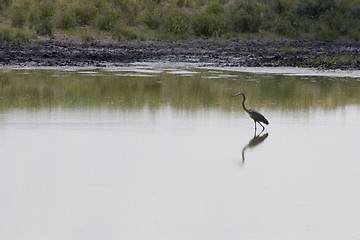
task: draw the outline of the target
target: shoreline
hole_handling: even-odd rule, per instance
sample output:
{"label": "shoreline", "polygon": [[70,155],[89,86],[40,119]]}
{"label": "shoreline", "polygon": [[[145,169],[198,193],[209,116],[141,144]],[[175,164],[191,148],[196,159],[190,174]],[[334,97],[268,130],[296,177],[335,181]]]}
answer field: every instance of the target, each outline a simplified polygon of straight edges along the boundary
{"label": "shoreline", "polygon": [[190,65],[186,63],[156,62],[148,62],[144,63],[140,62],[135,63],[124,66],[114,66],[110,65],[101,67],[91,66],[0,66],[0,70],[49,70],[71,72],[87,71],[84,73],[91,73],[91,71],[97,71],[122,72],[122,71],[143,73],[144,69],[148,70],[152,69],[155,71],[161,71],[164,69],[175,69],[179,68],[192,69],[203,69],[217,71],[240,72],[258,74],[271,74],[289,76],[302,76],[325,77],[360,78],[360,70],[348,69],[349,70],[331,69],[318,69],[312,68],[290,67],[233,67],[200,66],[195,64]]}
{"label": "shoreline", "polygon": [[75,41],[71,40],[58,38],[36,40],[24,43],[0,42],[0,67],[14,66],[21,67],[63,67],[67,66],[82,67],[104,67],[111,66],[115,67],[128,66],[135,63],[150,62],[162,62],[196,64],[200,66],[253,68],[274,67],[309,68],[321,70],[360,70],[360,42],[349,41],[321,42],[302,40],[283,40],[279,41],[261,40],[228,39],[210,40],[188,40],[172,42],[168,41],[118,41],[104,40],[91,42]]}

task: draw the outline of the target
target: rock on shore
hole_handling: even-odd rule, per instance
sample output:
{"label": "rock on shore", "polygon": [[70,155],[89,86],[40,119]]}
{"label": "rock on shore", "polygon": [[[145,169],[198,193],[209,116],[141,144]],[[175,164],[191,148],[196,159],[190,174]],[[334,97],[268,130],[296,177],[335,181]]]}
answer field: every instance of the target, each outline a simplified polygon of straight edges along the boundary
{"label": "rock on shore", "polygon": [[231,40],[195,40],[171,42],[167,41],[98,41],[88,42],[59,39],[54,38],[31,41],[26,43],[18,43],[0,42],[0,66],[96,66],[100,67],[109,66],[124,66],[134,62],[168,61],[173,62],[191,62],[216,66],[266,67],[307,67],[325,69],[360,69],[360,43],[348,41],[328,42],[320,42],[300,40],[284,40],[280,41],[235,39]]}

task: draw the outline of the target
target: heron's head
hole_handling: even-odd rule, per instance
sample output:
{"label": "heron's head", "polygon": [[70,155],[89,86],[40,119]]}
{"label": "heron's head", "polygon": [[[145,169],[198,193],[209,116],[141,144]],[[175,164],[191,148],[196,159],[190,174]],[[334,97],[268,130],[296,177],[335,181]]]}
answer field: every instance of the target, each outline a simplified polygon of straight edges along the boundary
{"label": "heron's head", "polygon": [[233,97],[240,96],[240,95],[244,96],[244,93],[240,92],[235,94],[234,93]]}

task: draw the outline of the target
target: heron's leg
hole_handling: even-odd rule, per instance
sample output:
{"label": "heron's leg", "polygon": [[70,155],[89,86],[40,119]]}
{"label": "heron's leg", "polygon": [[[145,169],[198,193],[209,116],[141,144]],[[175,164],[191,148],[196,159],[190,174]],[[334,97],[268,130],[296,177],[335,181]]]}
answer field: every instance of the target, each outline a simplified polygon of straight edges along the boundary
{"label": "heron's leg", "polygon": [[255,129],[255,133],[257,128],[256,125],[256,121],[254,119]]}
{"label": "heron's leg", "polygon": [[262,130],[258,135],[259,137],[264,131],[264,127]]}
{"label": "heron's leg", "polygon": [[258,122],[262,127],[262,131],[266,130],[265,129],[265,127],[259,122]]}
{"label": "heron's leg", "polygon": [[244,164],[245,160],[245,151],[247,147],[244,147],[242,151],[242,164]]}

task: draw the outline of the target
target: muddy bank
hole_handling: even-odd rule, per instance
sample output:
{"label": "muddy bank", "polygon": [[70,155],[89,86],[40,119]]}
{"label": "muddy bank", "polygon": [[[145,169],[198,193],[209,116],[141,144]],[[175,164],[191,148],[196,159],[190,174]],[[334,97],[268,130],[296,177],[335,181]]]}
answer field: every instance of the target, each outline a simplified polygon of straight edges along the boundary
{"label": "muddy bank", "polygon": [[165,41],[148,41],[144,42],[134,41],[117,42],[111,41],[96,41],[88,43],[63,39],[46,39],[23,43],[0,43],[0,66],[95,66],[102,67],[110,65],[125,66],[134,62],[168,61],[173,62],[187,62],[205,64],[209,64],[213,66],[265,67],[309,67],[323,69],[360,69],[360,43],[347,41],[329,42],[299,41],[276,41],[242,40],[238,39],[232,40],[198,40],[173,42]]}

